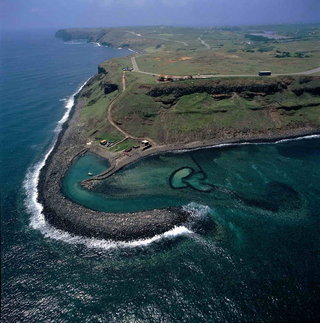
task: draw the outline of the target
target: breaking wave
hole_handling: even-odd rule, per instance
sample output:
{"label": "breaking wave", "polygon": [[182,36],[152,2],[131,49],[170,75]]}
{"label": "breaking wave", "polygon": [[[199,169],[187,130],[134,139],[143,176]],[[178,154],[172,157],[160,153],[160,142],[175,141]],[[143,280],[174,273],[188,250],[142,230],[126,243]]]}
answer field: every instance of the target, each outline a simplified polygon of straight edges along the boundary
{"label": "breaking wave", "polygon": [[25,204],[27,211],[31,214],[30,225],[33,229],[40,231],[45,237],[66,242],[72,244],[83,244],[90,248],[97,248],[108,249],[120,247],[131,247],[144,246],[162,239],[174,238],[174,237],[193,233],[191,230],[184,226],[178,226],[162,234],[157,235],[151,238],[125,242],[83,237],[74,235],[62,230],[52,227],[45,219],[43,212],[43,205],[38,202],[38,186],[41,170],[44,166],[49,156],[52,152],[57,141],[58,135],[62,129],[63,125],[68,119],[75,100],[75,96],[79,93],[88,81],[87,79],[73,95],[69,97],[65,104],[66,111],[60,120],[59,120],[55,129],[55,137],[52,144],[43,159],[32,166],[28,170],[23,184],[26,194]]}
{"label": "breaking wave", "polygon": [[[43,159],[32,166],[28,170],[23,184],[26,194],[25,205],[28,212],[31,214],[30,225],[33,229],[39,230],[45,237],[66,242],[72,244],[82,244],[90,248],[98,248],[107,249],[123,247],[132,247],[145,246],[163,239],[171,239],[183,235],[195,235],[194,230],[199,223],[207,218],[210,208],[193,202],[181,208],[190,215],[190,222],[185,226],[177,226],[166,232],[147,239],[135,240],[130,242],[106,240],[103,239],[89,238],[74,235],[59,229],[57,229],[48,224],[44,217],[42,204],[38,202],[38,185],[41,169],[43,168],[57,141],[58,136],[62,129],[63,124],[68,120],[71,110],[74,105],[75,97],[82,89],[88,81],[88,80],[80,86],[78,90],[65,101],[65,105],[66,111],[62,117],[58,122],[54,131],[55,135],[53,142]],[[278,140],[272,143],[278,143],[295,140],[319,138],[320,135],[308,135],[295,138]],[[245,142],[241,143],[236,143],[213,145],[212,147],[234,146],[239,145],[254,144],[256,143]],[[269,142],[261,142],[258,144],[269,144]],[[184,151],[180,149],[179,153]],[[185,151],[191,151],[189,149]]]}
{"label": "breaking wave", "polygon": [[277,144],[286,142],[302,140],[320,138],[320,134],[313,134],[311,135],[304,135],[296,137],[271,141],[262,141],[264,140],[254,141],[234,142],[218,144],[209,145],[204,147],[199,147],[183,149],[176,150],[172,151],[172,153],[176,153],[178,154],[186,152],[195,151],[204,149],[215,148],[225,147],[232,146],[253,145],[266,145]]}

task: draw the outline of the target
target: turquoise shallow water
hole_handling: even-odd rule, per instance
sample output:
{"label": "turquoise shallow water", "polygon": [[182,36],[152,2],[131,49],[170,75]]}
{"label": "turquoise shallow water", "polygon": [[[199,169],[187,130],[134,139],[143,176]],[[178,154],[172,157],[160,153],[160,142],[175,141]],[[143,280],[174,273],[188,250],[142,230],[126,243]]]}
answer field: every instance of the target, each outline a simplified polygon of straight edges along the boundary
{"label": "turquoise shallow water", "polygon": [[86,206],[99,211],[122,212],[132,212],[170,206],[182,206],[192,202],[208,205],[210,208],[221,207],[251,210],[260,213],[266,212],[287,214],[290,218],[303,216],[305,209],[305,199],[317,199],[317,188],[309,188],[311,178],[316,184],[320,179],[320,172],[316,170],[320,162],[318,147],[318,139],[310,139],[272,144],[246,144],[230,146],[217,147],[180,153],[170,153],[151,156],[128,166],[109,178],[100,182],[93,193],[80,187],[80,181],[88,177],[88,171],[96,174],[106,170],[109,166],[99,157],[90,153],[80,157],[72,166],[63,181],[64,193],[71,199]]}
{"label": "turquoise shallow water", "polygon": [[[63,99],[73,93],[83,81],[96,71],[96,64],[106,58],[119,55],[119,51],[83,44],[65,44],[54,39],[52,31],[8,34],[1,44],[1,122],[1,166],[2,318],[3,322],[178,322],[319,322],[320,278],[319,266],[320,234],[319,191],[320,138],[301,140],[277,144],[218,148],[180,154],[168,154],[148,158],[128,167],[103,183],[97,190],[103,200],[102,207],[112,207],[116,210],[148,209],[157,206],[181,205],[196,217],[211,218],[218,224],[219,231],[207,230],[185,235],[169,235],[150,244],[126,245],[73,238],[58,232],[49,236],[29,224],[36,217],[25,208],[29,201],[23,183],[29,168],[42,159],[55,136],[54,129],[65,111]],[[99,171],[108,166],[91,156],[81,165],[77,163],[68,185],[75,185],[90,171]],[[85,204],[81,191],[77,197]]]}

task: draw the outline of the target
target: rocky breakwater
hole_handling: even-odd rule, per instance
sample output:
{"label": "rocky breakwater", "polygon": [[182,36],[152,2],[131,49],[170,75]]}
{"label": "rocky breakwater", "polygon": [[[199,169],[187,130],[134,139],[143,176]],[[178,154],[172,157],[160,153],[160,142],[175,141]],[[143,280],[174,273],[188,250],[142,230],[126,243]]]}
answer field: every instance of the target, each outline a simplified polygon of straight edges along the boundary
{"label": "rocky breakwater", "polygon": [[89,95],[88,90],[88,84],[95,81],[100,76],[94,76],[75,98],[75,105],[71,111],[71,115],[67,123],[65,123],[54,148],[40,174],[40,178],[38,186],[39,195],[38,200],[43,206],[43,212],[46,219],[49,223],[55,227],[77,235],[91,237],[124,241],[129,241],[138,239],[149,238],[155,235],[163,233],[177,226],[187,222],[188,218],[187,213],[177,208],[171,208],[132,213],[114,213],[98,212],[84,207],[66,198],[62,192],[62,181],[67,170],[76,157],[86,152],[88,149],[86,144],[87,138],[82,134],[79,113],[84,103],[84,98]]}

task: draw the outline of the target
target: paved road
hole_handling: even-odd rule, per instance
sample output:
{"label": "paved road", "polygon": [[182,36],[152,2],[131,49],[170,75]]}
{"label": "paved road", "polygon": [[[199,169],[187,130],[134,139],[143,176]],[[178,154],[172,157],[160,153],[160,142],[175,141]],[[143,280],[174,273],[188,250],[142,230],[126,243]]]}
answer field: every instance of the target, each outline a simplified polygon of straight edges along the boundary
{"label": "paved road", "polygon": [[284,74],[273,74],[276,76],[294,75],[309,75],[314,74],[319,72],[320,74],[320,67],[310,70],[301,72],[292,73]]}
{"label": "paved road", "polygon": [[[194,79],[218,78],[239,77],[255,77],[259,75],[257,74],[227,74],[223,75],[219,74],[210,74],[206,75],[200,74],[195,74],[197,75],[192,75]],[[317,68],[301,72],[290,73],[276,74],[272,74],[272,76],[284,76],[305,75],[309,75],[314,74],[320,72],[320,67],[317,67]],[[132,64],[134,70],[132,71],[136,72],[150,75],[159,76],[160,74],[142,71],[139,68],[137,64],[136,59],[133,55],[131,58]]]}
{"label": "paved road", "polygon": [[131,58],[132,64],[132,66],[135,72],[141,72],[137,64],[136,59],[133,55]]}
{"label": "paved road", "polygon": [[[112,115],[112,111],[114,104],[118,97],[118,95],[111,103],[108,108],[107,118],[111,125],[114,127],[126,137],[116,144],[124,141],[128,139],[141,140],[148,140],[153,146],[157,146],[156,142],[154,142],[151,138],[143,137],[136,137],[127,132],[114,122]],[[231,74],[227,75],[220,75],[214,74],[216,75],[193,75],[193,78],[198,79],[215,78],[238,77],[256,77],[258,74],[251,74],[235,75]],[[302,72],[282,74],[273,74],[273,76],[279,76],[302,75],[309,75],[320,72],[320,67],[314,69]],[[140,70],[137,64],[136,59],[133,55],[131,59],[134,72],[146,74],[150,75],[159,76],[160,74],[153,73],[149,72],[145,72]],[[126,89],[126,81],[125,72],[123,72],[122,79],[123,91],[127,90]]]}
{"label": "paved road", "polygon": [[136,59],[133,55],[131,58],[132,63],[133,71],[136,72],[144,74],[151,75],[159,76],[161,74],[157,74],[149,72],[145,72],[140,70],[137,64]]}

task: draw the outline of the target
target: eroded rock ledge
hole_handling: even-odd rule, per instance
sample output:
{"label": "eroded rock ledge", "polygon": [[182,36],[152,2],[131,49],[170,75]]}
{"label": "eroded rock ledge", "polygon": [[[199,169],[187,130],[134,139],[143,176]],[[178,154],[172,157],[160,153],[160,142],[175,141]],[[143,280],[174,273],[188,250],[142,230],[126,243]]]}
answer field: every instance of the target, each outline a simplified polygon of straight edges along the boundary
{"label": "eroded rock ledge", "polygon": [[[124,241],[128,241],[151,237],[169,230],[176,226],[189,223],[188,214],[180,208],[170,208],[132,213],[110,213],[94,211],[73,202],[64,196],[62,192],[62,180],[71,163],[75,158],[88,150],[87,139],[83,134],[79,113],[86,99],[90,104],[91,93],[90,85],[97,81],[105,92],[116,90],[116,84],[102,82],[103,74],[100,73],[93,77],[76,97],[76,105],[73,107],[69,121],[64,125],[54,149],[41,172],[38,186],[40,203],[44,206],[44,214],[47,221],[53,226],[74,234],[91,237]],[[306,125],[296,126],[289,129],[268,130],[260,132],[244,131],[235,134],[223,132],[216,136],[201,140],[185,143],[168,144],[155,147],[143,154],[124,159],[115,166],[114,160],[109,172],[91,179],[89,185],[95,185],[96,181],[107,177],[127,165],[151,154],[168,151],[183,149],[189,149],[223,143],[234,143],[244,141],[265,141],[298,136],[314,133],[319,133],[319,129]],[[214,91],[216,93],[228,95],[236,89],[229,87],[221,88],[222,84],[216,83],[204,84],[199,87],[191,87],[187,84],[157,85],[153,87],[153,92],[148,94],[154,96],[172,95],[173,100],[182,95],[189,93]],[[262,82],[254,87],[247,88],[245,84],[237,84],[237,91],[242,95],[247,95],[248,92],[255,93],[281,91],[288,85],[284,82],[276,82],[271,80],[266,83]],[[318,93],[318,89],[309,85],[303,87],[304,91],[309,91]],[[95,151],[93,146],[90,150]]]}

